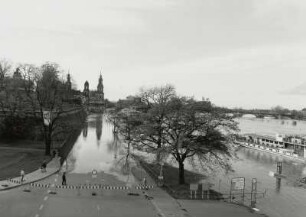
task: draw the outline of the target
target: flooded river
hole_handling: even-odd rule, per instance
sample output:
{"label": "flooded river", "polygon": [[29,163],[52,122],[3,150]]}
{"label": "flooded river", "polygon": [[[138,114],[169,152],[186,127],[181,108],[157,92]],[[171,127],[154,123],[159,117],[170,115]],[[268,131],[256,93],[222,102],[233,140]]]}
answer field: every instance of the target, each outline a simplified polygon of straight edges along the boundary
{"label": "flooded river", "polygon": [[126,160],[126,150],[119,138],[112,132],[113,126],[111,123],[107,122],[105,116],[101,115],[91,115],[87,117],[87,121],[85,126],[78,138],[67,159],[68,170],[70,174],[77,174],[81,175],[88,174],[89,180],[91,180],[91,175],[94,170],[102,176],[108,175],[114,177],[123,184],[129,185],[135,183],[134,177],[130,174],[129,167],[130,162]]}
{"label": "flooded river", "polygon": [[[259,197],[257,201],[257,207],[264,213],[272,217],[306,217],[306,208],[305,204],[306,198],[306,189],[299,187],[295,187],[293,182],[298,178],[305,177],[306,175],[306,165],[302,163],[289,160],[282,157],[251,149],[244,148],[240,148],[237,152],[239,159],[232,162],[233,167],[235,171],[234,173],[218,175],[214,179],[218,188],[223,192],[229,193],[230,178],[235,177],[246,177],[246,192],[250,192],[252,178],[257,178],[258,182],[258,190],[261,192],[267,191],[264,198]],[[260,119],[247,119],[242,118],[237,119],[242,133],[254,133],[275,136],[276,133],[283,134],[306,134],[306,122],[302,121],[284,120],[268,119],[270,120]],[[270,176],[269,173],[276,171],[276,163],[280,161],[283,162],[283,174],[288,177],[278,182],[275,178]],[[220,184],[216,182],[218,180]]]}
{"label": "flooded river", "polygon": [[[215,184],[215,188],[225,193],[229,193],[229,184],[232,177],[246,177],[247,192],[250,188],[252,178],[257,178],[258,182],[258,190],[261,192],[267,192],[264,198],[259,197],[257,203],[257,207],[264,213],[272,217],[306,217],[306,208],[305,204],[306,198],[306,189],[293,186],[293,181],[297,178],[306,176],[306,168],[304,164],[297,162],[291,161],[281,157],[258,151],[244,148],[240,148],[237,152],[239,159],[232,162],[235,172],[227,174],[219,174],[210,177]],[[90,115],[86,125],[76,142],[68,158],[68,162],[71,173],[82,174],[90,174],[93,169],[113,175],[123,182],[134,182],[133,177],[129,175],[127,168],[128,164],[125,160],[126,150],[118,138],[112,132],[113,126],[107,122],[103,115]],[[293,134],[304,134],[306,131],[306,123],[301,121],[284,120],[244,119],[243,118],[236,120],[239,122],[242,133],[256,133],[270,135],[275,135],[276,133]],[[276,164],[279,160],[283,162],[283,172],[288,178],[284,179],[279,182],[273,177],[269,176],[269,171],[276,171]]]}

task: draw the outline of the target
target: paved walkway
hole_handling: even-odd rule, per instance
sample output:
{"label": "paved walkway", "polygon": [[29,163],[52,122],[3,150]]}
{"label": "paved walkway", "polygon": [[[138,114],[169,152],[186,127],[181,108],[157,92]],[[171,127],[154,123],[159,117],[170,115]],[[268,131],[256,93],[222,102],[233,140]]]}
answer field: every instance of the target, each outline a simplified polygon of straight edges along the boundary
{"label": "paved walkway", "polygon": [[59,171],[60,165],[60,158],[58,157],[54,157],[47,165],[46,172],[43,172],[39,169],[31,173],[27,174],[25,174],[23,183],[22,181],[21,183],[21,177],[16,177],[11,179],[0,181],[0,191],[6,190],[28,184],[34,182],[38,181],[47,177]]}
{"label": "paved walkway", "polygon": [[[216,201],[187,200],[177,200],[172,197],[166,192],[162,189],[157,187],[156,188],[143,192],[152,198],[151,202],[162,217],[218,217],[225,216],[250,217],[263,216],[256,213],[252,213],[245,207],[240,206],[224,202]],[[148,182],[148,184],[155,183],[153,179],[149,175],[145,173],[144,169],[139,166],[132,168],[132,172],[135,177],[140,180],[145,176]]]}
{"label": "paved walkway", "polygon": [[[144,194],[150,197],[152,197],[151,202],[159,214],[160,216],[165,217],[171,216],[172,217],[188,217],[190,216],[186,210],[180,206],[180,204],[166,192],[160,188],[156,186],[153,190],[143,191]],[[139,165],[132,168],[132,172],[135,177],[139,180],[140,180],[144,177],[146,177],[148,185],[155,183],[153,179],[152,179]]]}

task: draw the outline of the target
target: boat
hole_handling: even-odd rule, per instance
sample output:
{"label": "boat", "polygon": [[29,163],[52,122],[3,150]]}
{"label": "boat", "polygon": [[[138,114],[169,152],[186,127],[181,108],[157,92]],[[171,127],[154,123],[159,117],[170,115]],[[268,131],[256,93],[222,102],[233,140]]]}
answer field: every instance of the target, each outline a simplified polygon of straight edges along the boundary
{"label": "boat", "polygon": [[273,138],[273,136],[253,134],[243,134],[236,138],[236,143],[244,147],[266,152],[282,156],[295,160],[306,162],[306,137],[301,136],[297,135],[284,135],[276,134]]}

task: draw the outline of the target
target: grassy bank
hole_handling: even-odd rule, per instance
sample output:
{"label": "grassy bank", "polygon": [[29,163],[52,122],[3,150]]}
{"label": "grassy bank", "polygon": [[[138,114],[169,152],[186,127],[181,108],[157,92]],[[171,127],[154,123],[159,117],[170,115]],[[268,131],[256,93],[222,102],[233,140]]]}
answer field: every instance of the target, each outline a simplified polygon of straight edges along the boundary
{"label": "grassy bank", "polygon": [[[14,147],[8,147],[7,144],[0,143],[0,180],[20,176],[20,171],[23,170],[27,173],[37,170],[41,165],[44,160],[48,160],[51,158],[44,155],[44,149],[36,149],[32,147],[30,148],[23,148],[17,145]],[[13,142],[9,143],[14,146]]]}
{"label": "grassy bank", "polygon": [[[52,158],[45,155],[45,144],[43,140],[31,140],[28,138],[21,139],[9,138],[0,138],[0,180],[20,176],[20,171],[23,170],[27,173],[33,172],[39,168],[44,160],[48,161]],[[67,156],[71,149],[77,137],[80,133],[83,126],[84,121],[86,118],[86,112],[81,112],[77,114],[73,114],[69,116],[65,116],[61,121],[61,132],[53,141],[53,148],[59,151],[60,155],[63,159]]]}
{"label": "grassy bank", "polygon": [[[179,170],[175,167],[168,164],[164,164],[163,168],[164,184],[163,188],[173,197],[177,199],[190,199],[190,184],[197,183],[201,180],[205,180],[207,177],[201,174],[186,170],[185,171],[185,184],[181,185],[179,183]],[[156,163],[147,163],[144,159],[137,156],[133,156],[140,164],[145,171],[157,182],[158,181],[158,177],[160,173],[160,165]],[[219,193],[213,190],[208,191],[210,195],[210,199],[223,199],[222,194]],[[198,187],[201,189],[201,186]]]}

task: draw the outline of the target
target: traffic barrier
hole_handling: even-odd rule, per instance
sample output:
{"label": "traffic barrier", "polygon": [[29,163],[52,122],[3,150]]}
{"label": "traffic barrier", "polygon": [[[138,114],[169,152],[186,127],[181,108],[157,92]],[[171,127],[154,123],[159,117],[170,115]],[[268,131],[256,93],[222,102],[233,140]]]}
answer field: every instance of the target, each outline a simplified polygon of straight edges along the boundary
{"label": "traffic barrier", "polygon": [[29,184],[33,187],[44,188],[49,188],[50,186],[50,184],[46,184],[36,183],[33,183]]}
{"label": "traffic barrier", "polygon": [[139,190],[145,190],[150,189],[154,187],[153,185],[145,185],[147,186],[143,185],[138,186],[134,187]]}
{"label": "traffic barrier", "polygon": [[21,184],[23,183],[19,180],[13,179],[8,179],[7,181],[17,184]]}
{"label": "traffic barrier", "polygon": [[[93,185],[53,185],[55,186],[51,185],[56,189],[68,189],[72,190],[87,189],[95,190],[93,189],[111,190],[128,190],[131,188],[127,186],[111,186]],[[32,183],[31,182],[31,187],[45,188],[49,188],[51,186],[50,184]],[[142,185],[139,185],[134,187],[134,188],[140,190],[145,190],[154,188],[154,186],[152,185],[148,185],[146,186]]]}

